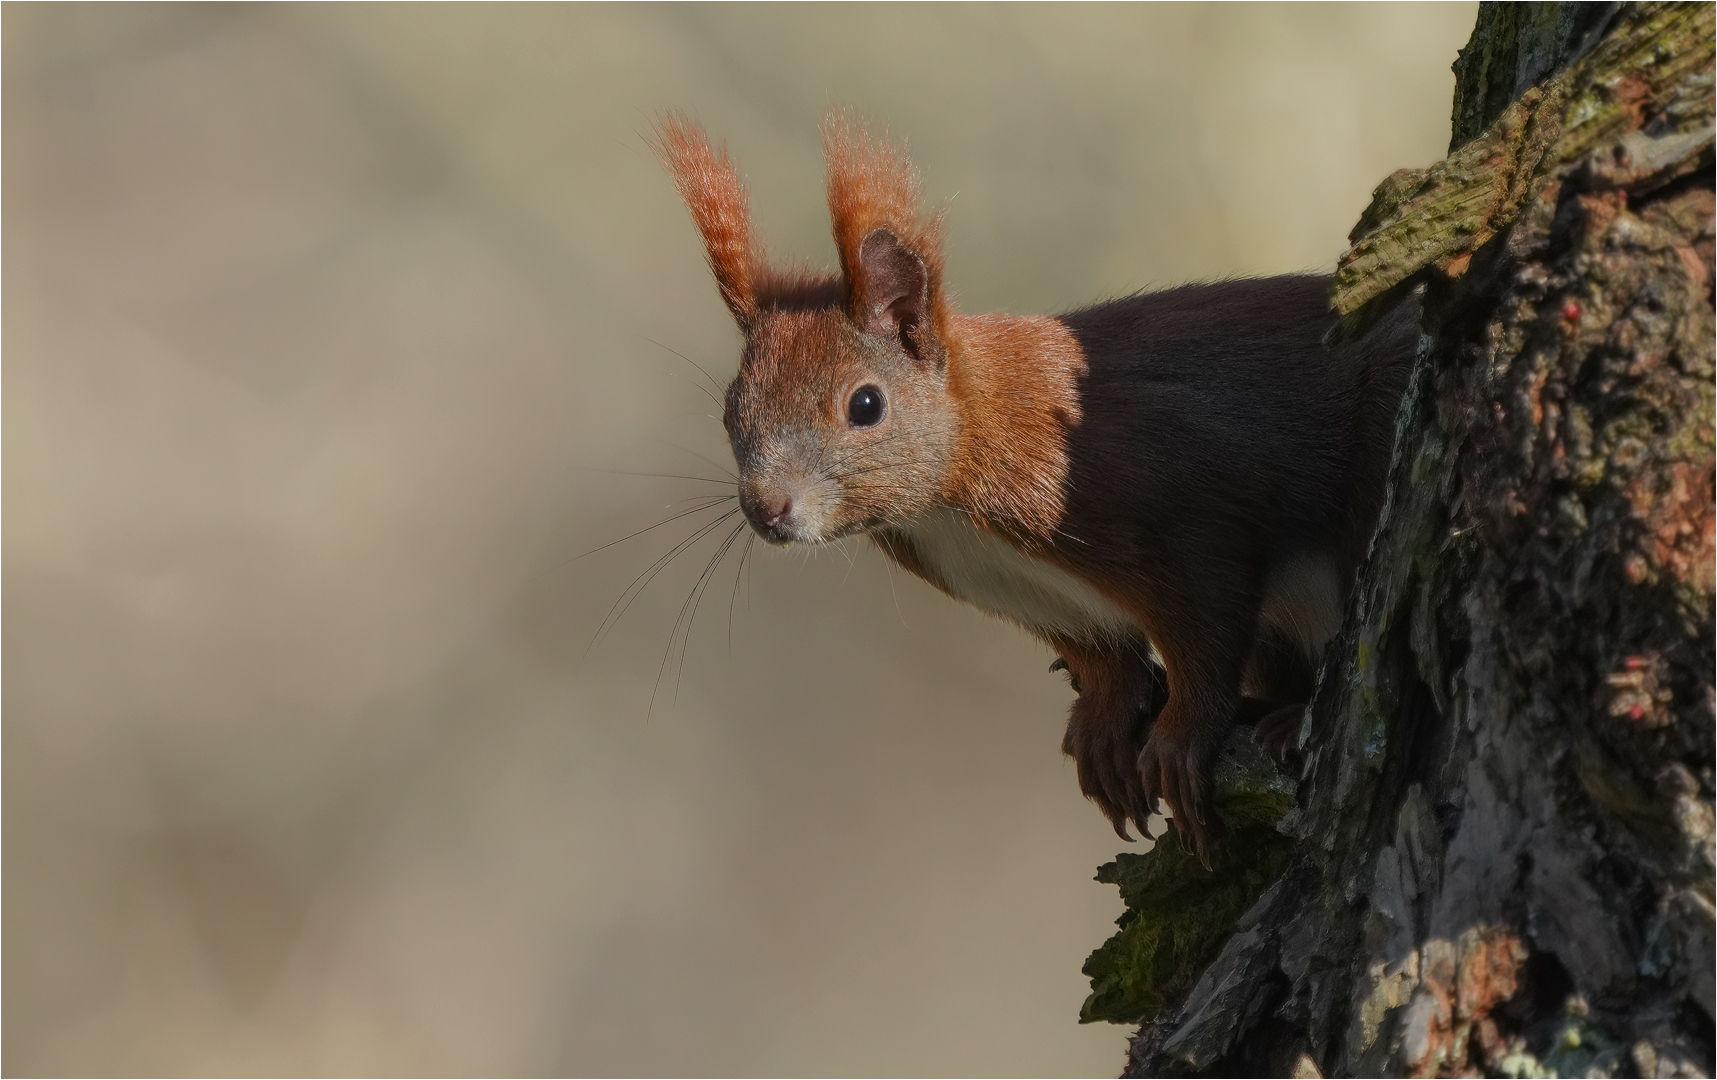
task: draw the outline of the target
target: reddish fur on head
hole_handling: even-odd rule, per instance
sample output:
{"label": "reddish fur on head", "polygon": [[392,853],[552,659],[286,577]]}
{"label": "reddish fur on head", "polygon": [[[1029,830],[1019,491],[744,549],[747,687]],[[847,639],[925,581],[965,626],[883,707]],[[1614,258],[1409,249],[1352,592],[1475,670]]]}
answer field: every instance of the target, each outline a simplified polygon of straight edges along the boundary
{"label": "reddish fur on head", "polygon": [[[834,111],[822,123],[830,216],[842,270],[840,278],[772,270],[752,234],[745,191],[725,153],[714,152],[702,131],[681,115],[670,115],[660,123],[660,149],[705,240],[717,282],[746,335],[745,358],[729,392],[726,421],[741,468],[742,503],[766,536],[779,541],[828,539],[852,530],[904,524],[927,507],[950,500],[1011,535],[1044,544],[1056,530],[1067,467],[1063,432],[1080,414],[1074,384],[1084,360],[1064,326],[1044,317],[960,316],[943,293],[942,215],[921,212],[919,177],[899,143],[873,137],[850,112]],[[891,411],[881,427],[858,432],[843,423],[846,395],[868,383],[886,392]],[[763,526],[783,504],[795,510],[779,527]],[[845,476],[828,463],[863,461]]]}
{"label": "reddish fur on head", "polygon": [[[741,505],[758,531],[775,542],[817,542],[910,520],[936,504],[946,487],[962,417],[948,391],[952,317],[941,290],[942,254],[939,216],[920,215],[918,178],[901,149],[887,140],[874,140],[852,115],[836,112],[824,122],[830,213],[842,270],[840,277],[770,269],[753,235],[745,190],[727,156],[712,149],[705,133],[683,115],[669,114],[658,123],[658,147],[704,239],[717,284],[747,339],[739,372],[728,391],[724,418],[740,468]],[[880,394],[885,403],[880,420],[862,425],[851,420],[850,403],[861,389]]]}

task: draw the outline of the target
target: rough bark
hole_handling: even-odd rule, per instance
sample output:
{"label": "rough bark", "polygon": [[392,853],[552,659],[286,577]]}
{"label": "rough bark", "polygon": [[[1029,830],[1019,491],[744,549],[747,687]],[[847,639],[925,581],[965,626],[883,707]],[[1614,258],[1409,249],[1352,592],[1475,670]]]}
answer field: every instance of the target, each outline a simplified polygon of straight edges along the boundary
{"label": "rough bark", "polygon": [[[1451,157],[1429,169],[1399,172],[1381,184],[1338,271],[1333,300],[1349,334],[1409,289],[1423,289],[1425,335],[1399,425],[1387,507],[1341,637],[1332,645],[1306,725],[1306,766],[1291,800],[1240,739],[1220,781],[1235,823],[1225,897],[1201,878],[1179,905],[1150,892],[1177,855],[1172,843],[1103,868],[1131,902],[1120,933],[1087,963],[1095,988],[1084,1018],[1145,1022],[1133,1040],[1126,1075],[1710,1075],[1713,1068],[1713,356],[1712,9],[1711,5],[1485,5],[1458,70]],[[1292,807],[1269,829],[1269,806]]]}

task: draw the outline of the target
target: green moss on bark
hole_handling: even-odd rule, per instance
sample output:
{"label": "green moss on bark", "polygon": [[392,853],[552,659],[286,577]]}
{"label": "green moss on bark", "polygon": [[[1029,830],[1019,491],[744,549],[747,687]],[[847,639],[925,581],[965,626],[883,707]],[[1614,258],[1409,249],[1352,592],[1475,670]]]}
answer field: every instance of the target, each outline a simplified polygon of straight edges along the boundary
{"label": "green moss on bark", "polygon": [[1127,909],[1117,921],[1120,930],[1089,957],[1082,971],[1092,980],[1092,990],[1081,1011],[1081,1022],[1137,1023],[1151,1020],[1182,999],[1201,970],[1231,934],[1238,920],[1285,868],[1294,842],[1275,827],[1293,805],[1293,784],[1275,769],[1247,729],[1237,732],[1218,767],[1213,811],[1223,829],[1223,839],[1208,869],[1171,832],[1146,853],[1124,853],[1098,869],[1097,881],[1118,886]]}

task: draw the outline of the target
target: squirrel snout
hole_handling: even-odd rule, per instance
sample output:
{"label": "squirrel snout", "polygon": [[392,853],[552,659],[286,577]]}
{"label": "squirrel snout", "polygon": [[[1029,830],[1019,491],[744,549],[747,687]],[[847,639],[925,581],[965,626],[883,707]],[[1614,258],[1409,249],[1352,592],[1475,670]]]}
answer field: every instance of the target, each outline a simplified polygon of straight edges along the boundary
{"label": "squirrel snout", "polygon": [[792,496],[783,492],[763,492],[754,490],[742,494],[741,504],[746,516],[757,531],[764,539],[783,545],[793,539],[790,523],[793,506]]}

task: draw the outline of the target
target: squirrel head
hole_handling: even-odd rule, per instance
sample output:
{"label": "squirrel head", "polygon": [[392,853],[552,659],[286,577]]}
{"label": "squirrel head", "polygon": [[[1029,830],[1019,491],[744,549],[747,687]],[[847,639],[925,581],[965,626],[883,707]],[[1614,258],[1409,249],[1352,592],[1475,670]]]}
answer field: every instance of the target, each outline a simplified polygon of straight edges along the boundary
{"label": "squirrel head", "polygon": [[657,126],[657,148],[700,230],[720,293],[746,339],[739,369],[726,394],[724,421],[738,465],[740,504],[753,527],[772,543],[820,542],[871,529],[906,523],[940,504],[957,435],[958,415],[948,389],[950,307],[942,289],[941,216],[919,214],[919,179],[902,151],[886,140],[873,141],[863,126],[846,114],[833,113],[823,122],[828,198],[840,265],[839,276],[772,268],[752,232],[747,191],[724,150],[713,149],[702,129],[683,116],[670,113]]}

